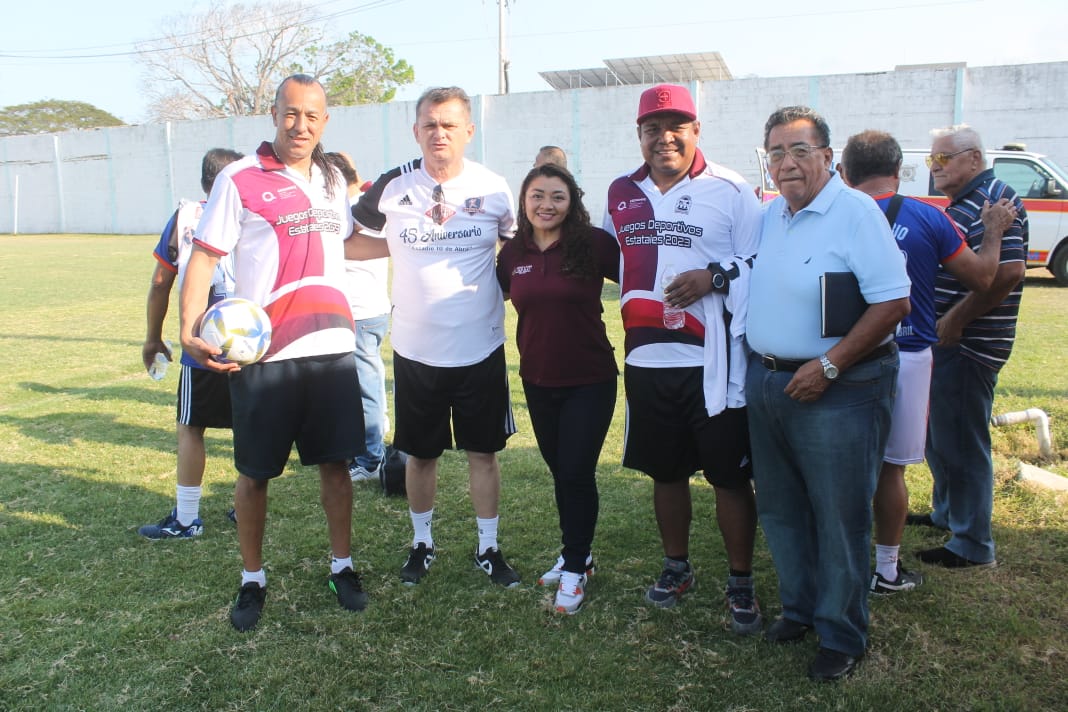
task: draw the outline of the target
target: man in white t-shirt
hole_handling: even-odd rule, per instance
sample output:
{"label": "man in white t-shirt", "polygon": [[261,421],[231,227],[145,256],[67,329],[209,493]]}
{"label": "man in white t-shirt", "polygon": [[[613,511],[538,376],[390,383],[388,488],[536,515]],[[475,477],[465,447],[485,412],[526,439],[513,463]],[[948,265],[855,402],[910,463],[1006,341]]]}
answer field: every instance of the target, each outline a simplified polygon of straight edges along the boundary
{"label": "man in white t-shirt", "polygon": [[504,305],[494,268],[498,240],[511,239],[515,229],[514,201],[504,178],[465,158],[464,151],[474,134],[469,96],[458,87],[428,89],[418,100],[414,134],[423,156],[382,175],[352,209],[359,233],[345,243],[348,259],[366,259],[390,255],[393,261],[391,342],[394,350],[395,392],[395,447],[407,453],[406,486],[414,532],[411,550],[401,573],[402,582],[413,586],[426,574],[436,555],[431,530],[439,457],[446,448],[456,447],[467,451],[471,496],[477,519],[478,545],[474,553],[476,563],[495,583],[511,588],[519,583],[519,576],[506,562],[497,543],[500,472],[496,454],[515,430],[511,411],[504,354]]}

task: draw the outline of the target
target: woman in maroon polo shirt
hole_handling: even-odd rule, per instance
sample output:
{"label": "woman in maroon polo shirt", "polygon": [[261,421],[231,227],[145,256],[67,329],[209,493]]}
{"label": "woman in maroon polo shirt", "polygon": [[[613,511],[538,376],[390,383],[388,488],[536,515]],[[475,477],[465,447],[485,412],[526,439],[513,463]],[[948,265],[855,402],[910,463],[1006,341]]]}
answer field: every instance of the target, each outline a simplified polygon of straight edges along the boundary
{"label": "woman in maroon polo shirt", "polygon": [[595,571],[591,551],[599,504],[594,470],[614,412],[618,368],[602,317],[601,291],[605,277],[618,283],[619,247],[612,235],[591,225],[589,215],[581,200],[582,192],[567,169],[548,163],[531,170],[521,186],[517,233],[498,254],[497,275],[506,299],[510,297],[518,316],[516,340],[520,356],[520,374],[538,446],[553,476],[563,547],[556,564],[538,579],[542,585],[556,585],[555,610],[570,614],[577,612],[583,601],[587,577]]}

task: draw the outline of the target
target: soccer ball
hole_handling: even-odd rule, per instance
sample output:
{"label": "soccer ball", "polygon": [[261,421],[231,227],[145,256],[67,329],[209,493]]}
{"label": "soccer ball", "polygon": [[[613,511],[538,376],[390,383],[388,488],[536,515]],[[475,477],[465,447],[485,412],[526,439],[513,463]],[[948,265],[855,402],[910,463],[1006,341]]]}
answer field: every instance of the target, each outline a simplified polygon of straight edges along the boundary
{"label": "soccer ball", "polygon": [[272,328],[269,317],[263,309],[252,301],[240,298],[227,298],[211,306],[202,316],[199,336],[203,341],[222,350],[221,354],[214,357],[218,362],[230,362],[245,365],[253,364],[262,358],[270,347]]}

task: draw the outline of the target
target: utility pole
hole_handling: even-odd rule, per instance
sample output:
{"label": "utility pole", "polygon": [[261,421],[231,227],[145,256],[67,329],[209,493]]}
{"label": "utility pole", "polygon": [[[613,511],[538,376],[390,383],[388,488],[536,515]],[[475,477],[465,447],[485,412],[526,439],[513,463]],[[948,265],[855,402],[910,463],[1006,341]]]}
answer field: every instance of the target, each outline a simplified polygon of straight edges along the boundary
{"label": "utility pole", "polygon": [[507,57],[506,22],[505,13],[508,0],[498,0],[499,12],[499,83],[498,94],[505,94],[509,93],[508,76],[509,61]]}

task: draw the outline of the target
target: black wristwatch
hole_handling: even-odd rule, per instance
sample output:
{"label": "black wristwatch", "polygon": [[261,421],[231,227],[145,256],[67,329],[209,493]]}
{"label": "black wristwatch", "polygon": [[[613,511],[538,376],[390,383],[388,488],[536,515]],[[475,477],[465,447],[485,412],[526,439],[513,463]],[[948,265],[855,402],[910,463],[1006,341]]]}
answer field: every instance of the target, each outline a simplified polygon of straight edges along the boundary
{"label": "black wristwatch", "polygon": [[725,271],[719,264],[714,262],[708,264],[706,268],[711,274],[712,280],[712,290],[719,292],[727,292],[730,279]]}

